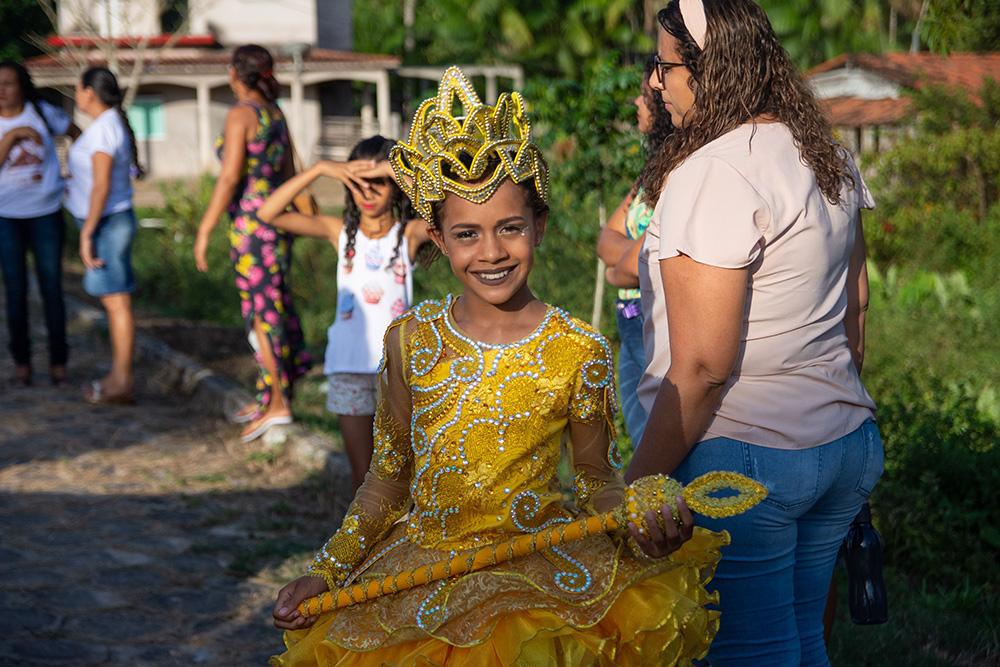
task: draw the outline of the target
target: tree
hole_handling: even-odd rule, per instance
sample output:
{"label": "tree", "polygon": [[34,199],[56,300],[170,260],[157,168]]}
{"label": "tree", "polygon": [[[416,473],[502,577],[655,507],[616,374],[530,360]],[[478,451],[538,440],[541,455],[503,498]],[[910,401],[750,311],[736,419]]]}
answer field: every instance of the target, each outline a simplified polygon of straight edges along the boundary
{"label": "tree", "polygon": [[[592,261],[597,231],[605,224],[607,205],[621,198],[641,171],[643,155],[634,123],[634,107],[631,103],[640,89],[641,67],[621,67],[613,57],[605,56],[584,72],[582,78],[569,78],[541,81],[529,86],[527,95],[532,104],[532,117],[537,130],[537,139],[543,146],[548,157],[552,174],[552,204],[555,214],[560,214],[559,229],[568,241],[585,243],[584,261]],[[591,322],[598,329],[603,306],[604,267],[598,259]],[[580,214],[583,210],[592,210],[595,203],[597,211],[597,220]]]}
{"label": "tree", "polygon": [[[91,39],[104,56],[108,67],[118,78],[125,92],[122,107],[129,108],[138,90],[142,75],[146,68],[157,63],[165,51],[173,46],[182,35],[187,33],[190,17],[187,0],[122,0],[114,5],[107,0],[100,2],[64,2],[57,6],[56,0],[37,0],[36,4],[46,16],[51,27],[60,25],[59,13],[65,13],[74,35]],[[68,68],[85,69],[89,63],[86,49],[69,45],[61,49],[50,48],[43,39],[35,38],[37,48],[47,52]],[[170,32],[169,38],[158,48],[150,50],[148,30],[138,30],[131,22],[136,19],[141,20],[143,13],[152,9],[161,30]],[[128,48],[131,55],[131,63],[126,71],[120,65],[122,48],[115,38],[132,36],[141,33]]]}
{"label": "tree", "polygon": [[761,0],[761,5],[765,10],[784,47],[800,67],[807,68],[843,53],[879,52],[902,49],[909,41],[907,29],[914,25],[920,10],[920,0],[832,0]]}
{"label": "tree", "polygon": [[0,60],[8,59],[20,61],[42,52],[37,44],[37,36],[52,33],[52,25],[37,0],[0,0]]}
{"label": "tree", "polygon": [[1000,8],[995,0],[925,0],[927,4],[926,16],[921,36],[931,49],[939,52],[962,51],[993,51],[1000,50]]}
{"label": "tree", "polygon": [[[353,4],[358,50],[404,55],[410,64],[445,64],[506,61],[521,64],[533,72],[548,75],[579,76],[592,64],[610,52],[625,54],[644,53],[652,50],[653,42],[645,31],[645,3],[634,0],[506,0],[408,0],[404,3],[384,0],[358,0]],[[411,36],[414,48],[405,48],[407,33],[404,9],[412,6],[414,10]]]}

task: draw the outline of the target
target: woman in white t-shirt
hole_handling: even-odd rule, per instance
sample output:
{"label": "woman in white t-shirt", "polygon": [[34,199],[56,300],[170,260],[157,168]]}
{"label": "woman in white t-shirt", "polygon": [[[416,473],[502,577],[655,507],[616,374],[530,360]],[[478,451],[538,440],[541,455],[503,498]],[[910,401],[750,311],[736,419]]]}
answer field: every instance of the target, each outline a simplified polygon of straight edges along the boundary
{"label": "woman in white t-shirt", "polygon": [[132,171],[141,176],[134,136],[122,106],[123,94],[114,75],[107,68],[93,67],[84,72],[76,87],[75,96],[77,109],[93,119],[69,150],[69,176],[65,205],[80,229],[80,257],[85,265],[84,290],[99,299],[107,312],[112,351],[111,369],[105,377],[91,382],[84,390],[85,399],[93,403],[133,403],[133,373],[134,323],[130,296],[135,287],[131,261],[131,245],[137,225],[132,203]]}
{"label": "woman in white t-shirt", "polygon": [[706,470],[730,470],[749,475],[769,488],[769,498],[747,513],[724,520],[699,519],[700,525],[732,534],[711,586],[720,592],[721,626],[707,657],[712,665],[828,665],[823,633],[823,613],[837,552],[850,524],[882,474],[883,452],[872,401],[860,380],[867,288],[860,210],[874,204],[851,157],[837,145],[812,93],[782,48],[763,10],[750,0],[671,0],[659,14],[657,66],[649,83],[660,92],[677,130],[648,163],[642,181],[654,211],[640,261],[647,369],[637,391],[650,416],[625,480],[656,472],[672,474],[685,483]]}
{"label": "woman in white t-shirt", "polygon": [[63,111],[39,99],[29,74],[21,64],[11,61],[0,62],[0,258],[6,294],[6,310],[10,351],[15,363],[14,383],[24,387],[32,382],[31,354],[29,333],[27,256],[30,248],[41,294],[48,336],[50,379],[54,385],[65,385],[68,350],[66,341],[65,310],[61,280],[65,230],[62,212],[63,179],[53,139],[57,135],[77,136],[80,132]]}

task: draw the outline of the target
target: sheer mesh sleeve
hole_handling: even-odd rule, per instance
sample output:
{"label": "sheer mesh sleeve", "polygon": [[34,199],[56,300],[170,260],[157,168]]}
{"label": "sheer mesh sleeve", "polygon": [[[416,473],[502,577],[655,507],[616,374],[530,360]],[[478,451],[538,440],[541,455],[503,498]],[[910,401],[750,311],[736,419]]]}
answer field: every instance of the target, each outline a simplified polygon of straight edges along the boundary
{"label": "sheer mesh sleeve", "polygon": [[405,322],[390,327],[385,336],[383,364],[379,370],[379,396],[374,423],[374,451],[371,465],[339,529],[315,556],[307,573],[324,578],[331,590],[339,588],[393,524],[410,509],[409,483],[412,476],[412,453],[410,435],[411,398],[403,373]]}
{"label": "sheer mesh sleeve", "polygon": [[591,514],[607,511],[617,506],[622,501],[624,486],[620,471],[621,459],[617,446],[613,421],[617,406],[611,354],[605,339],[600,337],[594,340],[578,376],[570,404],[569,424],[572,462],[575,476],[574,485],[577,507]]}

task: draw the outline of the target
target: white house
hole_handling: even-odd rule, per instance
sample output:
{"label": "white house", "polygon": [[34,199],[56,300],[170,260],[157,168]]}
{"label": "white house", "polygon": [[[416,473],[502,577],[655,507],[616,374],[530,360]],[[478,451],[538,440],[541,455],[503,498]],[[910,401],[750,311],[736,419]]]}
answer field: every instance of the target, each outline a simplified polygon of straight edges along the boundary
{"label": "white house", "polygon": [[[254,42],[269,48],[276,59],[275,76],[282,85],[281,99],[298,153],[305,162],[321,156],[344,158],[357,139],[376,133],[398,138],[402,131],[400,113],[393,108],[392,83],[402,77],[438,79],[444,67],[402,69],[396,56],[352,52],[351,0],[145,0],[65,0],[59,3],[59,34],[48,39],[54,52],[26,62],[37,86],[69,90],[85,66],[109,65],[126,86],[136,66],[141,67],[137,93],[128,113],[140,147],[140,158],[153,178],[190,176],[218,168],[213,146],[232,100],[226,67],[234,46]],[[498,77],[512,79],[517,87],[524,81],[519,66],[485,65],[467,67],[467,74],[484,79],[487,99],[495,99]]]}
{"label": "white house", "polygon": [[922,53],[850,54],[840,55],[809,70],[807,76],[830,122],[837,130],[841,140],[856,154],[868,151],[878,151],[889,147],[898,133],[907,129],[912,112],[911,103],[905,92],[931,85],[942,85],[964,89],[974,97],[987,77],[1000,82],[1000,53],[955,53],[946,55],[921,52]]}

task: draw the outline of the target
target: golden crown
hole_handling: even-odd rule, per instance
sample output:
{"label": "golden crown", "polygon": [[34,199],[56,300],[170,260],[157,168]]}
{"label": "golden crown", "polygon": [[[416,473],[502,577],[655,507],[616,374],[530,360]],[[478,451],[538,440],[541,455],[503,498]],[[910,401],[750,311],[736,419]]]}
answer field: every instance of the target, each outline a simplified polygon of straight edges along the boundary
{"label": "golden crown", "polygon": [[[443,200],[447,191],[474,203],[483,203],[492,196],[506,177],[519,184],[533,177],[537,191],[545,202],[548,198],[548,167],[538,148],[530,141],[530,126],[522,96],[516,92],[500,95],[495,106],[484,105],[465,75],[458,67],[453,66],[444,71],[436,97],[424,101],[415,113],[407,142],[398,142],[388,157],[397,179],[420,216],[434,225],[433,203]],[[463,109],[463,115],[452,115],[456,99]]]}

